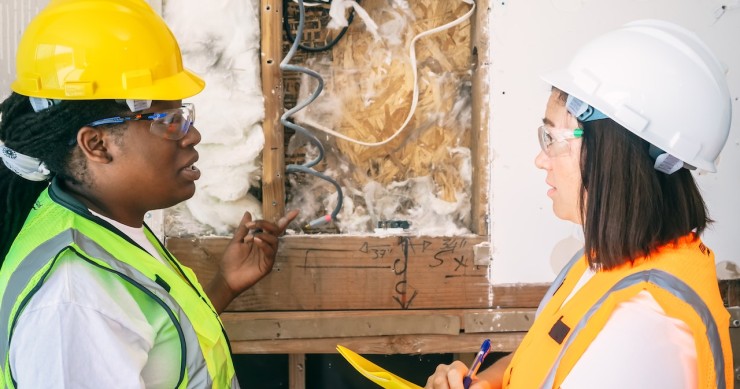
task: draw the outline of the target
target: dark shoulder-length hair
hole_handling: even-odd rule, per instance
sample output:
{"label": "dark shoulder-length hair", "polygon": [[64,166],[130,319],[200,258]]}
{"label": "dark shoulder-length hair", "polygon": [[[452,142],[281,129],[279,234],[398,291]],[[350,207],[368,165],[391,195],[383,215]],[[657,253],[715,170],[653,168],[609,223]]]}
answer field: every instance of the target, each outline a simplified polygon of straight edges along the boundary
{"label": "dark shoulder-length hair", "polygon": [[607,270],[644,256],[650,256],[658,248],[694,231],[697,236],[712,222],[698,187],[691,172],[684,168],[672,174],[665,174],[654,169],[654,161],[649,152],[650,144],[611,119],[603,119],[580,124],[584,130],[581,152],[581,166],[582,186],[580,194],[581,213],[585,238],[585,255],[592,268]]}

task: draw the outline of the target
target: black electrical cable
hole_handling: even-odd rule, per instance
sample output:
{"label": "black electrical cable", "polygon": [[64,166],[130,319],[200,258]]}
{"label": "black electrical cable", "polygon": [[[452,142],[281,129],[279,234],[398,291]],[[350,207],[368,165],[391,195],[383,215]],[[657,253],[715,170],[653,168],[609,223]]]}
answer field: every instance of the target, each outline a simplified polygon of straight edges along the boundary
{"label": "black electrical cable", "polygon": [[[299,43],[298,46],[301,50],[308,52],[320,52],[329,50],[337,44],[346,33],[354,18],[354,8],[350,12],[348,19],[348,25],[342,29],[336,37],[330,42],[324,46],[314,47],[305,46]],[[289,22],[288,7],[289,0],[283,0],[283,29],[287,38],[292,44],[295,42],[295,38],[291,33]],[[297,35],[302,35],[302,30],[301,32]],[[359,4],[359,0],[355,1]]]}
{"label": "black electrical cable", "polygon": [[[323,159],[325,151],[323,145],[316,136],[308,131],[304,128],[288,120],[294,114],[305,107],[316,99],[323,89],[323,79],[319,73],[301,66],[293,65],[289,63],[292,58],[296,53],[300,39],[294,41],[289,51],[280,63],[280,70],[294,71],[306,74],[316,79],[318,83],[317,87],[309,97],[299,102],[295,106],[284,113],[280,119],[281,123],[286,127],[290,128],[306,137],[310,143],[317,147],[319,154],[316,158],[301,165],[290,164],[286,166],[286,173],[292,173],[301,172],[316,176],[329,182],[334,185],[337,190],[337,202],[335,208],[331,213],[319,218],[313,220],[306,225],[307,228],[313,228],[330,221],[335,220],[343,204],[343,194],[341,186],[332,178],[311,168]],[[303,0],[298,0],[299,12],[299,22],[297,30],[297,35],[302,36],[305,20],[305,12]]]}

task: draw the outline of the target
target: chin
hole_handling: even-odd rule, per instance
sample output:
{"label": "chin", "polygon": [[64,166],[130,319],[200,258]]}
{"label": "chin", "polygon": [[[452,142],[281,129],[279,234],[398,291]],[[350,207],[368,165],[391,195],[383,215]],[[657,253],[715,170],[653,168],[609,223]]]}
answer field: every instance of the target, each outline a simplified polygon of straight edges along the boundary
{"label": "chin", "polygon": [[186,190],[182,190],[176,193],[172,193],[173,196],[166,202],[168,203],[161,208],[168,208],[176,205],[188,200],[194,196],[195,192],[195,185],[192,185],[192,187]]}
{"label": "chin", "polygon": [[581,224],[580,219],[572,212],[565,212],[565,211],[554,206],[553,207],[553,212],[556,217],[560,219],[565,221],[569,221],[576,224]]}

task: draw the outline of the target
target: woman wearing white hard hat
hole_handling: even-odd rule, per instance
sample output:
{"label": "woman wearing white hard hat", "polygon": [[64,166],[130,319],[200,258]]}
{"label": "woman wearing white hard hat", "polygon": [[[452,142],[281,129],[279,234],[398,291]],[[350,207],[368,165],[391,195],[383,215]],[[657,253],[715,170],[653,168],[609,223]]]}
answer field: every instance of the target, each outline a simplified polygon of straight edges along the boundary
{"label": "woman wearing white hard hat", "polygon": [[[580,49],[565,68],[542,77],[553,87],[538,134],[541,150],[534,164],[545,172],[555,216],[584,226],[585,246],[556,278],[539,307],[536,320],[516,351],[478,374],[469,388],[724,388],[733,386],[733,364],[729,336],[729,317],[718,290],[713,251],[702,243],[700,235],[712,221],[690,170],[716,171],[716,160],[728,137],[732,105],[722,66],[708,48],[691,31],[664,21],[645,20],[634,22],[598,37]],[[459,361],[440,366],[427,382],[427,388],[462,388],[467,367]]]}

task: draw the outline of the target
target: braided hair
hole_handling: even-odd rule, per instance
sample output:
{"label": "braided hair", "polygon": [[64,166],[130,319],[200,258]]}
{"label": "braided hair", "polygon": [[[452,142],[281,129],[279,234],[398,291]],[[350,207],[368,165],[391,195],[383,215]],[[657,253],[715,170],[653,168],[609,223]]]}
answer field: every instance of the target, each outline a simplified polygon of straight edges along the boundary
{"label": "braided hair", "polygon": [[[0,138],[7,147],[25,155],[42,160],[52,175],[68,181],[79,183],[84,176],[86,167],[83,159],[72,157],[76,146],[76,135],[79,129],[97,119],[121,115],[126,109],[114,100],[64,100],[53,106],[37,113],[33,110],[28,97],[14,92],[0,104]],[[0,163],[0,204],[4,211],[0,218],[0,262],[3,261],[38,196],[48,185],[47,181],[37,182],[27,180],[15,174],[4,165]]]}

